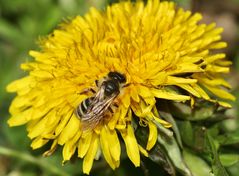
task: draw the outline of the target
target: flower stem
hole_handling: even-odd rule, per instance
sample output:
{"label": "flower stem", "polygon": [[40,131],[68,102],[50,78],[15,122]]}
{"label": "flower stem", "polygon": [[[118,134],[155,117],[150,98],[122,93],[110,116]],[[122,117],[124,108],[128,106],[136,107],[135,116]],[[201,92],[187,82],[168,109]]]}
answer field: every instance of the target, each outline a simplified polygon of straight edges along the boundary
{"label": "flower stem", "polygon": [[70,174],[68,174],[55,166],[50,164],[50,163],[45,161],[41,158],[37,158],[32,156],[27,153],[21,152],[14,150],[1,146],[0,147],[0,155],[3,155],[20,159],[25,161],[36,165],[46,170],[54,175],[64,176],[68,176]]}

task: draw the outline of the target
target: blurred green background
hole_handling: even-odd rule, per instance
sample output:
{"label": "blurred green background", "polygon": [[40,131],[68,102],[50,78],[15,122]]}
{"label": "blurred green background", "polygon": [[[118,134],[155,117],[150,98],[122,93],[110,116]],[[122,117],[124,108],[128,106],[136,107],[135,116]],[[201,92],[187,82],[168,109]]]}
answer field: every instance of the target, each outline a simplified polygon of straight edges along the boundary
{"label": "blurred green background", "polygon": [[[21,77],[25,74],[19,67],[22,62],[32,59],[28,55],[28,51],[34,49],[38,49],[37,41],[40,36],[44,36],[52,32],[55,27],[61,22],[69,18],[86,13],[89,7],[94,6],[102,10],[107,4],[115,2],[111,0],[8,0],[0,0],[0,115],[1,119],[0,128],[0,175],[20,176],[21,175],[27,176],[36,175],[78,175],[82,174],[81,161],[76,160],[71,164],[67,162],[63,168],[61,164],[61,150],[58,150],[53,156],[46,158],[40,156],[49,146],[32,152],[30,145],[30,141],[27,137],[24,125],[20,127],[9,128],[6,123],[7,119],[9,118],[8,107],[14,95],[6,93],[5,89],[6,85],[12,81]],[[186,9],[203,13],[205,23],[209,23],[215,21],[217,25],[225,28],[223,35],[223,39],[229,43],[229,47],[225,50],[229,59],[233,61],[232,72],[229,80],[233,87],[232,91],[239,98],[239,45],[239,0],[181,0],[175,0],[175,2]],[[109,167],[103,163],[95,163],[94,168],[93,175],[144,175],[143,171],[139,168],[135,169],[129,161],[126,160],[122,162],[122,166],[113,173]],[[234,119],[227,121],[224,125],[232,131],[238,130],[238,121]],[[238,155],[230,169],[230,173],[239,173]],[[238,101],[236,101],[233,108],[230,112],[232,117],[236,118],[238,115]],[[155,167],[151,162],[148,169]]]}

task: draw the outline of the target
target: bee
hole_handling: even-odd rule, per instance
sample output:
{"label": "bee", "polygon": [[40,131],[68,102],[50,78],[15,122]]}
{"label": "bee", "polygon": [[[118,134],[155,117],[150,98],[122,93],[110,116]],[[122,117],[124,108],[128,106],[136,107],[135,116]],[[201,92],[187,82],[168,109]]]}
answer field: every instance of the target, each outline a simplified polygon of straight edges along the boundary
{"label": "bee", "polygon": [[98,87],[98,91],[93,93],[95,94],[94,95],[84,100],[79,104],[75,110],[75,113],[77,117],[81,120],[82,126],[83,131],[87,130],[92,129],[97,126],[98,123],[103,119],[107,112],[108,111],[112,111],[111,106],[116,97],[120,94],[120,90],[124,85],[126,82],[126,76],[118,72],[109,72],[107,76],[99,83],[99,81],[96,81],[96,86]]}

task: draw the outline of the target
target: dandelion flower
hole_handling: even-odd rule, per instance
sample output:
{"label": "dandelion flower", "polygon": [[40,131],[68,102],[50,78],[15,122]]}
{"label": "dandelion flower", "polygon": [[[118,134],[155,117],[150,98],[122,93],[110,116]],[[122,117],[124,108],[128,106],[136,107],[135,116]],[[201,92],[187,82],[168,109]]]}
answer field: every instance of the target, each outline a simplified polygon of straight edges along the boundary
{"label": "dandelion flower", "polygon": [[[225,59],[225,54],[213,51],[227,46],[221,39],[222,28],[216,28],[214,24],[198,24],[202,17],[199,13],[193,14],[189,11],[176,8],[174,2],[160,2],[156,0],[149,0],[145,5],[143,1],[131,2],[120,2],[106,7],[105,11],[100,11],[92,7],[85,16],[78,16],[67,23],[63,24],[50,35],[41,41],[41,51],[30,51],[30,54],[35,60],[21,64],[21,68],[30,74],[7,85],[7,91],[17,93],[10,107],[11,117],[8,122],[9,126],[27,125],[28,137],[32,139],[31,148],[36,149],[52,141],[51,149],[44,154],[51,155],[59,144],[63,147],[63,162],[69,160],[76,151],[79,158],[83,158],[83,172],[89,174],[92,167],[94,159],[100,152],[112,169],[118,168],[120,164],[121,146],[124,143],[128,157],[136,167],[140,166],[140,153],[147,155],[157,141],[157,128],[155,123],[159,123],[168,129],[171,125],[158,115],[156,103],[163,99],[172,102],[190,103],[192,107],[196,98],[213,102],[225,107],[231,107],[225,100],[234,100],[234,97],[225,90],[231,86],[223,79],[223,74],[228,73],[231,62]],[[89,92],[81,93],[90,88],[96,88],[95,81],[100,80],[113,70],[125,75],[128,86],[124,87],[114,101],[117,106],[110,113],[108,118],[103,120],[94,128],[85,132],[82,128],[81,120],[77,118],[74,112],[76,108],[80,103],[95,94]],[[133,119],[142,126],[149,129],[148,139],[146,148],[139,145],[134,133]]]}

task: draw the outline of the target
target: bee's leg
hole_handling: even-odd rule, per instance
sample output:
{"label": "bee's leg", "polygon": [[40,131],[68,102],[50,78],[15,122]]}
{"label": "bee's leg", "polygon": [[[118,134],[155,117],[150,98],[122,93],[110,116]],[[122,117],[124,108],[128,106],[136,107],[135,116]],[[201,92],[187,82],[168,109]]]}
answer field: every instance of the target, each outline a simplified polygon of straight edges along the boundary
{"label": "bee's leg", "polygon": [[112,114],[113,113],[113,109],[110,107],[109,106],[109,110]]}
{"label": "bee's leg", "polygon": [[117,103],[113,102],[115,103],[112,103],[112,106],[116,108],[118,108],[119,107]]}
{"label": "bee's leg", "polygon": [[95,80],[95,84],[98,88],[99,86],[99,80]]}
{"label": "bee's leg", "polygon": [[92,88],[89,88],[92,93],[96,93],[96,90]]}
{"label": "bee's leg", "polygon": [[123,87],[127,87],[131,84],[129,83],[124,85],[123,86]]}
{"label": "bee's leg", "polygon": [[79,93],[81,94],[85,94],[89,92],[92,92],[94,95],[96,93],[96,89],[95,91],[94,88],[91,87],[91,88],[82,89],[84,90]]}
{"label": "bee's leg", "polygon": [[111,113],[115,112],[113,111],[119,107],[119,105],[115,102],[114,101],[111,105],[110,107],[109,105],[109,110]]}

